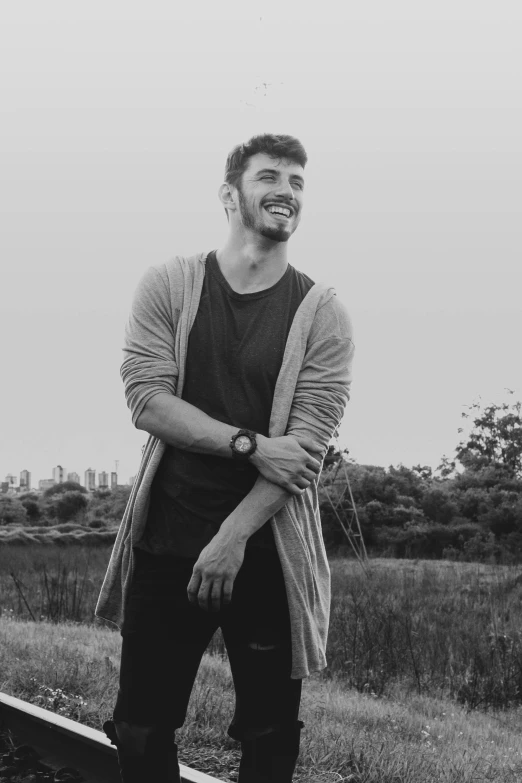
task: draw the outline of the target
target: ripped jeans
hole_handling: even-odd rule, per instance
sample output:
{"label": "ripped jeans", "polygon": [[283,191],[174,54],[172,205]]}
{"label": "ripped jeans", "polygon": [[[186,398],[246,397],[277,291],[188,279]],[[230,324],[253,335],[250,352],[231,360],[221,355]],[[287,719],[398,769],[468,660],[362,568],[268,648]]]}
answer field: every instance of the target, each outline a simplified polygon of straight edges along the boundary
{"label": "ripped jeans", "polygon": [[[244,561],[235,579],[231,603],[219,612],[206,611],[188,602],[187,590],[195,560],[171,557],[158,557],[135,548],[136,564],[122,628],[122,649],[119,690],[113,718],[116,725],[123,722],[132,726],[158,727],[159,731],[171,730],[171,753],[174,731],[184,723],[192,689],[203,654],[217,628],[221,627],[230,663],[236,698],[235,711],[227,733],[241,743],[242,753],[238,783],[287,783],[291,780],[299,750],[300,733],[303,723],[298,720],[302,679],[291,679],[291,648],[290,625],[284,580],[278,556],[275,551],[247,547]],[[161,752],[156,742],[153,753]],[[122,779],[127,782],[122,767]]]}

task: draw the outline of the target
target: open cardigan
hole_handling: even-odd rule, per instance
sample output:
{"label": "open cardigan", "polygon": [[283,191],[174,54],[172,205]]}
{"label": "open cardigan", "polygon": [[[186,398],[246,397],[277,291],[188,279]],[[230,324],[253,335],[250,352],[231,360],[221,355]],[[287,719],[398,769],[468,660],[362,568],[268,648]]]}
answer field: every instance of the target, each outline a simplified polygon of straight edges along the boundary
{"label": "open cardigan", "polygon": [[[329,442],[340,422],[349,396],[353,352],[352,327],[347,313],[331,287],[316,283],[309,291],[296,312],[287,341],[282,364],[275,388],[269,431],[271,438],[287,434],[308,435],[321,444],[325,454]],[[178,257],[165,264],[149,268],[137,288],[125,334],[124,359],[121,370],[128,405],[135,424],[149,399],[161,391],[182,396],[188,339],[198,308],[205,271],[206,253],[187,258]],[[289,608],[292,642],[292,678],[299,679],[325,667],[330,604],[330,571],[322,536],[316,481],[301,495],[292,497],[270,520],[283,572]],[[165,443],[150,435],[144,450],[141,462],[117,536],[96,608],[96,616],[121,627],[134,566],[133,545],[141,538],[146,523],[151,484],[165,449]]]}

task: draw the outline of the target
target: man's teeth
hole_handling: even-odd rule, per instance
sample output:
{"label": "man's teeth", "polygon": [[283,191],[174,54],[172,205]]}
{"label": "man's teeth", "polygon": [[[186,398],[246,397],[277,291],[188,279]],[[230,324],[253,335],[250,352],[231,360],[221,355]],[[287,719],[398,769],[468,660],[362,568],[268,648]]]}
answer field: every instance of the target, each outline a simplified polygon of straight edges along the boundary
{"label": "man's teeth", "polygon": [[266,210],[273,214],[280,214],[286,217],[290,217],[291,213],[289,209],[282,207],[271,206],[267,208],[268,209]]}

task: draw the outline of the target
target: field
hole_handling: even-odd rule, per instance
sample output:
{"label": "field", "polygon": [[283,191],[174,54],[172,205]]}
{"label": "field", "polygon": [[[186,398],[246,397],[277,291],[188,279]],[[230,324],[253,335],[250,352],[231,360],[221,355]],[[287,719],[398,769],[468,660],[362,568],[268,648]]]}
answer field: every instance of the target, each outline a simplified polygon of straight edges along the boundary
{"label": "field", "polygon": [[[294,779],[299,783],[338,781],[357,783],[468,783],[487,780],[509,783],[522,779],[522,754],[518,744],[522,723],[521,570],[516,568],[442,562],[373,560],[366,574],[355,561],[332,561],[333,601],[328,653],[329,668],[305,681],[300,719],[305,721],[299,765]],[[0,620],[0,689],[99,728],[110,713],[116,695],[120,640],[118,632],[92,623],[92,613],[111,548],[59,548],[33,546],[0,548],[0,597],[3,614]],[[233,687],[219,632],[201,666],[185,726],[178,734],[182,762],[232,781],[238,757],[237,744],[225,735],[233,708]]]}
{"label": "field", "polygon": [[108,546],[87,547],[78,545],[29,544],[21,546],[12,545],[0,546],[0,612],[21,618],[36,620],[92,622],[97,599],[112,547]]}

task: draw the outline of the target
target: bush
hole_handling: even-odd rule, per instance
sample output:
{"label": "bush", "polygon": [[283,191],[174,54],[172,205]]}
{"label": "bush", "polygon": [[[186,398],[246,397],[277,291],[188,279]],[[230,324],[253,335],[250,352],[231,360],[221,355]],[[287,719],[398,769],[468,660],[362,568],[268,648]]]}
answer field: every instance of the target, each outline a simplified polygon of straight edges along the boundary
{"label": "bush", "polygon": [[458,507],[458,513],[469,520],[476,522],[481,515],[488,511],[491,506],[491,500],[487,488],[481,487],[468,487],[463,492],[459,492],[455,497]]}
{"label": "bush", "polygon": [[101,499],[101,500],[109,498],[112,494],[110,489],[105,489],[101,488],[103,489],[98,489],[93,491],[92,493],[92,497],[97,500]]}
{"label": "bush", "polygon": [[463,544],[463,551],[460,559],[475,562],[498,562],[502,557],[502,547],[497,543],[493,533],[484,531],[477,534]]}
{"label": "bush", "polygon": [[413,506],[406,507],[401,505],[391,506],[387,506],[377,501],[372,501],[364,506],[364,510],[371,525],[375,527],[381,526],[394,527],[402,527],[407,524],[420,524],[426,521],[422,511]]}
{"label": "bush", "polygon": [[488,528],[495,536],[500,537],[518,531],[522,531],[522,499],[516,503],[510,502],[505,502],[487,511],[479,517],[479,523]]}
{"label": "bush", "polygon": [[424,522],[419,524],[415,523],[403,528],[382,528],[377,534],[377,542],[381,550],[395,557],[404,558],[423,558],[427,559],[447,557],[448,550],[454,549],[459,552],[463,550],[466,541],[482,531],[478,525],[469,522],[459,526],[449,526]]}
{"label": "bush", "polygon": [[25,498],[21,501],[21,505],[26,509],[27,516],[30,521],[35,521],[41,518],[43,511],[38,502],[30,498]]}
{"label": "bush", "polygon": [[57,495],[62,494],[68,492],[79,492],[84,494],[88,493],[87,492],[86,488],[76,482],[66,481],[55,485],[45,490],[44,495],[45,498],[51,498]]}
{"label": "bush", "polygon": [[131,487],[118,487],[113,490],[99,490],[92,494],[89,511],[89,523],[94,520],[115,521],[119,522],[123,515],[130,493]]}
{"label": "bush", "polygon": [[447,492],[438,487],[433,487],[425,492],[421,501],[421,507],[426,517],[435,523],[444,524],[449,524],[456,515],[458,511],[458,506],[451,498]]}
{"label": "bush", "polygon": [[0,497],[0,525],[23,525],[27,523],[28,515],[26,510],[21,502],[8,496],[9,497]]}
{"label": "bush", "polygon": [[387,524],[389,520],[391,508],[378,500],[373,500],[364,505],[363,508],[365,517],[369,525],[373,527],[380,527]]}
{"label": "bush", "polygon": [[58,496],[53,504],[55,516],[62,522],[66,522],[77,516],[79,512],[83,511],[88,506],[88,501],[85,495],[77,491],[68,491]]}

